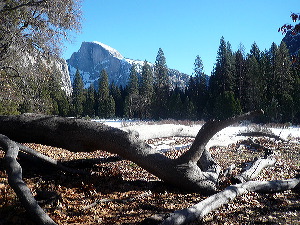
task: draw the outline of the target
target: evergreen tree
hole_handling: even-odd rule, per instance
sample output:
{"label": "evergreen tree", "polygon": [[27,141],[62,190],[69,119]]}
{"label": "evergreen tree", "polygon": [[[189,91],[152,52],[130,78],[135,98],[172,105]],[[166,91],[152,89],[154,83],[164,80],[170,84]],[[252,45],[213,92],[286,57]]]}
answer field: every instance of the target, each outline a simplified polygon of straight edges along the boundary
{"label": "evergreen tree", "polygon": [[281,120],[283,120],[280,122],[284,122],[291,121],[293,117],[293,107],[292,88],[293,80],[291,72],[291,64],[290,55],[286,45],[283,41],[281,43],[278,48],[276,54],[276,58],[274,68],[275,66],[275,83],[276,95],[275,95],[278,100],[279,104],[279,109],[281,117],[282,116]]}
{"label": "evergreen tree", "polygon": [[96,101],[95,96],[96,98],[96,92],[93,84],[91,84],[89,88],[88,88],[86,92],[86,96],[84,106],[84,115],[90,116],[92,117],[96,115],[96,108],[95,110]]}
{"label": "evergreen tree", "polygon": [[151,118],[151,108],[153,95],[154,91],[153,82],[153,74],[150,66],[146,60],[145,60],[142,68],[142,72],[140,84],[140,99],[141,97],[140,104],[140,118]]}
{"label": "evergreen tree", "polygon": [[108,73],[104,70],[102,70],[100,74],[99,84],[98,101],[98,113],[99,117],[106,118],[114,117],[115,115],[115,102],[113,98],[110,94],[109,89]]}
{"label": "evergreen tree", "polygon": [[255,57],[255,59],[259,62],[261,57],[261,53],[259,48],[257,44],[255,43],[257,42],[254,42],[251,47],[250,51],[250,55],[254,57]]}
{"label": "evergreen tree", "polygon": [[[294,116],[293,120],[290,122],[294,122],[300,124],[300,62],[299,60],[298,62],[294,64],[292,69],[293,81],[292,95],[294,103],[294,109],[293,107]],[[300,57],[300,53],[299,56],[297,57]]]}
{"label": "evergreen tree", "polygon": [[166,101],[168,99],[169,95],[169,90],[170,86],[169,82],[168,69],[166,63],[166,58],[165,58],[163,50],[159,48],[156,59],[154,67],[154,72],[155,80],[154,84],[155,88],[155,97],[153,102],[154,114],[155,118],[166,118],[168,113],[168,111]]}
{"label": "evergreen tree", "polygon": [[244,105],[244,101],[245,91],[246,73],[247,68],[246,64],[245,53],[245,49],[243,45],[241,43],[239,47],[239,48],[235,54],[235,84],[236,82],[235,89],[235,95],[240,101],[242,105]]}
{"label": "evergreen tree", "polygon": [[214,117],[218,119],[222,120],[226,119],[235,115],[239,115],[241,112],[241,106],[239,100],[235,98],[234,93],[232,92],[225,92],[217,97],[215,105],[214,113]]}
{"label": "evergreen tree", "polygon": [[196,117],[197,111],[193,103],[189,98],[190,97],[186,96],[185,97],[182,108],[183,108],[182,111],[183,109],[183,114],[182,118],[184,119],[193,120],[197,119],[197,115]]}
{"label": "evergreen tree", "polygon": [[82,78],[78,69],[76,70],[75,77],[73,87],[72,99],[73,109],[73,115],[76,116],[82,116],[83,112],[84,93],[84,84]]}
{"label": "evergreen tree", "polygon": [[[235,68],[234,64],[235,58],[232,52],[230,43],[228,42],[226,43],[223,36],[220,41],[220,45],[218,50],[216,64],[211,76],[209,84],[209,99],[206,112],[208,115],[206,116],[212,116],[214,117],[219,115],[215,112],[221,112],[223,108],[216,108],[224,106],[220,102],[221,98],[225,97],[225,93],[229,93],[234,95],[234,91],[236,90],[235,85],[236,84],[235,79]],[[235,100],[235,96],[234,97]]]}
{"label": "evergreen tree", "polygon": [[234,77],[234,59],[230,44],[228,41],[226,44],[224,37],[222,37],[220,41],[220,44],[217,55],[217,60],[214,72],[215,74],[216,82],[216,86],[217,90],[215,90],[217,95],[225,92],[226,91],[234,91],[234,84],[235,86]]}
{"label": "evergreen tree", "polygon": [[124,99],[122,97],[121,91],[121,87],[117,86],[113,83],[112,83],[110,87],[110,94],[113,98],[115,103],[115,116],[121,118],[124,116]]}
{"label": "evergreen tree", "polygon": [[171,118],[176,119],[182,119],[184,113],[183,112],[183,103],[182,103],[180,91],[178,87],[175,88],[175,89],[171,91],[168,103],[169,115]]}
{"label": "evergreen tree", "polygon": [[99,96],[98,96],[100,100],[108,99],[109,95],[109,84],[108,75],[106,71],[104,70],[103,69],[100,73],[99,84]]}
{"label": "evergreen tree", "polygon": [[138,117],[139,107],[140,100],[139,91],[139,82],[135,64],[133,65],[130,72],[128,86],[127,84],[128,93],[128,97],[127,95],[125,102],[126,100],[125,106],[126,104],[126,116],[130,118]]}
{"label": "evergreen tree", "polygon": [[254,55],[249,55],[247,60],[248,66],[248,70],[246,74],[246,79],[247,79],[246,83],[247,85],[245,93],[245,101],[246,105],[245,110],[247,111],[251,111],[259,109],[261,109],[262,105],[261,106],[263,95],[264,82],[262,79],[260,72],[260,67],[259,63]]}
{"label": "evergreen tree", "polygon": [[155,83],[155,87],[162,90],[167,89],[168,91],[169,85],[169,81],[168,70],[166,62],[166,59],[163,50],[160,48],[159,48],[156,59],[154,67]]}
{"label": "evergreen tree", "polygon": [[199,119],[203,118],[203,114],[205,107],[207,103],[208,97],[207,76],[204,72],[202,58],[198,55],[197,54],[194,64],[194,77],[191,77],[190,80],[189,86],[191,89],[189,102],[191,99],[191,101],[196,108],[197,110],[198,117]]}
{"label": "evergreen tree", "polygon": [[116,107],[115,101],[112,95],[109,95],[108,99],[103,103],[106,105],[106,110],[105,108],[106,113],[105,117],[107,118],[111,118],[115,117]]}
{"label": "evergreen tree", "polygon": [[70,107],[69,96],[67,96],[66,92],[62,89],[61,84],[59,78],[60,78],[60,74],[53,74],[48,81],[48,85],[47,85],[50,92],[50,96],[49,96],[52,100],[52,109],[51,113],[56,115],[63,116],[68,116],[70,112]]}

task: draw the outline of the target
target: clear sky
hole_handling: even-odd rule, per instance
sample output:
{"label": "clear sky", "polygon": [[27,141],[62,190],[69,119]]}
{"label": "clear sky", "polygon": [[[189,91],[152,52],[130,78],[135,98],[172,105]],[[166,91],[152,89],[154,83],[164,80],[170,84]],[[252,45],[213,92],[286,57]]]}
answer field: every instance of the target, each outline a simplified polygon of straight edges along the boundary
{"label": "clear sky", "polygon": [[300,13],[299,0],[83,0],[83,15],[82,32],[75,35],[73,43],[66,43],[63,58],[69,59],[72,53],[78,51],[83,41],[98,41],[108,45],[119,51],[124,57],[133,59],[146,60],[154,63],[159,47],[164,51],[168,67],[189,74],[193,72],[195,58],[198,54],[203,62],[205,71],[209,76],[216,61],[216,57],[221,37],[224,36],[225,40],[231,43],[233,52],[237,50],[240,43],[244,45],[247,54],[255,41],[261,50],[269,49],[272,43],[280,44],[283,37],[281,33],[277,32],[279,27],[286,23],[292,23],[290,16],[291,12]]}

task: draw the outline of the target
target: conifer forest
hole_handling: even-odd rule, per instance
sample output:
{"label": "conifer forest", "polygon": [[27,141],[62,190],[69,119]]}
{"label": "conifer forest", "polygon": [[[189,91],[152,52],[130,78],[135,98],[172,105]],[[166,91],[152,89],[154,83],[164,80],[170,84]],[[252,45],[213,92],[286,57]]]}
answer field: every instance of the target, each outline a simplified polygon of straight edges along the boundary
{"label": "conifer forest", "polygon": [[145,60],[141,73],[137,72],[135,65],[131,69],[130,75],[126,88],[108,84],[108,76],[105,70],[101,71],[99,81],[99,91],[92,86],[84,90],[81,74],[77,71],[73,86],[73,92],[69,106],[68,113],[73,116],[84,116],[104,118],[111,118],[115,117],[123,118],[158,119],[172,118],[177,119],[206,120],[214,118],[223,119],[246,112],[261,109],[265,111],[264,115],[256,120],[257,122],[266,123],[300,123],[300,75],[300,64],[299,59],[290,55],[286,45],[283,41],[278,47],[274,42],[268,50],[260,50],[256,43],[252,45],[249,53],[245,53],[243,45],[240,45],[237,51],[233,53],[231,44],[222,37],[220,43],[213,72],[210,76],[204,73],[201,57],[197,56],[194,63],[194,72],[185,88],[170,88],[167,72],[167,65],[163,50],[159,48],[153,70]]}
{"label": "conifer forest", "polygon": [[48,75],[32,78],[33,74],[27,77],[25,82],[17,76],[10,76],[5,73],[1,82],[1,94],[8,97],[1,98],[0,114],[18,114],[28,112],[38,112],[63,116],[74,116],[79,117],[102,118],[174,119],[181,120],[185,119],[196,120],[223,119],[246,112],[261,109],[266,113],[255,122],[266,123],[284,123],[289,122],[295,124],[300,123],[300,65],[299,56],[291,56],[285,43],[281,42],[279,46],[274,43],[266,50],[260,50],[257,44],[253,43],[249,53],[245,53],[244,47],[241,43],[236,53],[232,49],[231,44],[222,36],[216,58],[216,62],[211,75],[204,73],[203,64],[200,54],[195,57],[193,72],[185,88],[179,87],[171,88],[168,73],[167,60],[162,49],[160,47],[153,67],[145,60],[141,71],[137,71],[136,65],[132,66],[129,78],[126,86],[117,86],[113,83],[109,84],[108,73],[103,69],[99,74],[99,84],[97,90],[93,85],[84,89],[81,73],[77,71],[73,84],[73,93],[69,96],[62,90],[56,76],[49,76],[53,71],[49,68],[41,70]]}

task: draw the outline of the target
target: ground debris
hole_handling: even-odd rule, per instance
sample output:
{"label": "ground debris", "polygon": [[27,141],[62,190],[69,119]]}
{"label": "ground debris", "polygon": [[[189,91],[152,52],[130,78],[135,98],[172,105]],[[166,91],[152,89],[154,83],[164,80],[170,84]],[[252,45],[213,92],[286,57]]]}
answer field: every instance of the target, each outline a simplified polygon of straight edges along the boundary
{"label": "ground debris", "polygon": [[[40,189],[45,193],[52,193],[60,197],[42,206],[53,220],[59,224],[138,224],[153,215],[170,213],[178,209],[184,209],[207,198],[199,193],[187,193],[167,185],[135,164],[127,160],[120,160],[111,162],[105,162],[94,165],[90,168],[94,173],[90,176],[71,175],[56,171],[49,173],[44,169],[36,169],[28,166],[24,167],[24,179],[32,191],[37,197]],[[291,191],[286,191],[282,193],[268,194],[248,193],[239,197],[232,202],[207,215],[200,221],[192,224],[247,224],[251,223],[258,224],[264,223],[273,224],[300,224],[300,198],[299,194]],[[277,156],[276,165],[263,171],[256,179],[263,180],[285,179],[295,177],[300,170],[300,145],[298,141],[281,142],[271,138],[256,138],[252,140],[275,151]],[[0,224],[21,224],[26,225],[33,224],[16,197],[13,191],[8,185],[5,171],[0,162]],[[232,170],[233,175],[240,173],[245,163],[251,161],[256,157],[262,156],[263,152],[259,150],[255,151],[240,141],[227,147],[213,147],[209,150],[224,170],[234,163],[236,167]],[[65,161],[90,158],[107,158],[117,156],[103,151],[97,151],[90,153],[72,153],[63,149],[34,144],[25,144],[44,154],[57,160]],[[172,142],[174,147],[167,151],[161,151],[171,158],[176,158],[189,148],[176,149],[177,145],[187,146],[194,140],[190,138],[172,137],[174,138],[148,140],[149,144],[157,145],[166,141]]]}

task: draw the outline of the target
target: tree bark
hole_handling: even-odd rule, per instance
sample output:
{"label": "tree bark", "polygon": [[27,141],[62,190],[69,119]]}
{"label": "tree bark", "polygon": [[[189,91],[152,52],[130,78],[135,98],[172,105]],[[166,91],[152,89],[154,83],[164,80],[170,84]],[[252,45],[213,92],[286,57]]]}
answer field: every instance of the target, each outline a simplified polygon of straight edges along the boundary
{"label": "tree bark", "polygon": [[90,152],[96,150],[102,150],[117,154],[122,157],[135,163],[149,172],[166,182],[183,189],[200,192],[208,194],[218,191],[216,186],[220,168],[211,156],[205,147],[210,138],[219,131],[228,126],[241,120],[248,119],[263,112],[257,111],[228,119],[223,121],[211,121],[205,124],[200,130],[192,146],[187,152],[177,159],[171,159],[159,153],[144,142],[138,139],[133,132],[127,132],[98,123],[79,119],[40,115],[36,114],[25,114],[18,116],[0,116],[0,133],[7,135],[10,139],[20,142],[30,142],[37,143],[64,148],[74,152]]}

